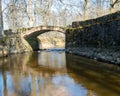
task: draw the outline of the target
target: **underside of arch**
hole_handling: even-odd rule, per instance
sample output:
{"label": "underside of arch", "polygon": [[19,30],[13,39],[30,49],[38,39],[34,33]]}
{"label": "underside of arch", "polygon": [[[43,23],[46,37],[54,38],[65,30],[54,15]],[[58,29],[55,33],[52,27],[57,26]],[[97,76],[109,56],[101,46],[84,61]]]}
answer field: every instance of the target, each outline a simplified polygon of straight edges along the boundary
{"label": "underside of arch", "polygon": [[40,50],[39,49],[39,43],[37,37],[38,36],[41,34],[52,31],[57,32],[59,32],[65,34],[65,32],[58,31],[54,30],[39,30],[41,31],[32,32],[34,33],[24,36],[25,39],[29,44],[33,50],[34,51]]}

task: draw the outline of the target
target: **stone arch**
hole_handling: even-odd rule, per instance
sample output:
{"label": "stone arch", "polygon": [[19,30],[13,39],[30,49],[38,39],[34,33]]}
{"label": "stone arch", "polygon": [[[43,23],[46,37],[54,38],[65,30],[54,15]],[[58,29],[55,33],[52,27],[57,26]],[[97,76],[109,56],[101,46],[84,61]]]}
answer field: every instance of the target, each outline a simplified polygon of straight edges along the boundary
{"label": "stone arch", "polygon": [[57,27],[53,27],[47,26],[49,27],[43,27],[39,28],[37,27],[36,29],[34,28],[30,30],[27,30],[21,34],[21,37],[25,39],[29,44],[34,51],[40,50],[39,49],[39,43],[37,37],[38,36],[41,34],[48,32],[54,31],[55,32],[59,32],[65,34],[65,30],[61,29],[63,28]]}

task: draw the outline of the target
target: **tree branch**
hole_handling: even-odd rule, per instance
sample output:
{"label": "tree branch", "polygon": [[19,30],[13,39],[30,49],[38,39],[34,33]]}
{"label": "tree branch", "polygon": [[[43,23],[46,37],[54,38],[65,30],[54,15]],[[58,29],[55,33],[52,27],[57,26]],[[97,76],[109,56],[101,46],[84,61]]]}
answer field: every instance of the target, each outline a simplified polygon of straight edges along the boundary
{"label": "tree branch", "polygon": [[115,4],[120,2],[119,0],[114,0],[116,1],[112,4],[109,5],[113,8]]}

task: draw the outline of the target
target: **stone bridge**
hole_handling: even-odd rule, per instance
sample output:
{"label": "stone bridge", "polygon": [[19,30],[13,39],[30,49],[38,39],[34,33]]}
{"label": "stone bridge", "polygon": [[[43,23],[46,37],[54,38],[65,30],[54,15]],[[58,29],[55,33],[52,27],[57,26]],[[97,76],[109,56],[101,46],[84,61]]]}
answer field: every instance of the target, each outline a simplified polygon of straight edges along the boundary
{"label": "stone bridge", "polygon": [[60,27],[56,26],[39,26],[35,27],[29,28],[25,30],[22,32],[21,33],[21,38],[25,38],[28,43],[29,43],[33,50],[38,50],[39,48],[39,43],[37,37],[38,36],[41,34],[43,34],[43,33],[51,31],[60,32],[64,34],[65,34],[65,28]]}
{"label": "stone bridge", "polygon": [[25,39],[34,51],[37,50],[39,50],[39,43],[37,37],[38,36],[41,34],[43,34],[43,33],[52,31],[59,32],[65,34],[65,28],[57,26],[36,26],[38,27],[25,28],[17,29],[17,32],[13,33],[15,32],[12,32],[11,28],[10,30],[4,30],[4,33],[5,35],[10,37],[10,36],[14,37],[18,37],[15,35],[19,34],[21,38],[21,39]]}
{"label": "stone bridge", "polygon": [[36,37],[41,34],[46,32],[53,31],[64,33],[65,33],[65,28],[57,26],[36,26],[38,27],[34,27],[28,28],[26,29],[22,32],[21,37],[33,36]]}
{"label": "stone bridge", "polygon": [[[14,32],[10,29],[8,30],[4,30],[4,32],[5,36],[9,37],[10,47],[11,45],[14,46],[19,45],[17,41],[19,41],[19,44],[21,41],[21,45],[28,45],[29,47],[29,44],[34,51],[37,50],[39,50],[39,43],[37,37],[38,36],[41,34],[43,34],[43,33],[52,31],[59,32],[65,34],[65,28],[64,27],[54,26],[36,26],[38,27],[25,28],[17,29],[16,32]],[[26,42],[27,40],[28,44],[27,43],[23,44],[22,43]],[[19,38],[20,36],[21,38],[22,39]],[[20,40],[17,40],[18,39]]]}

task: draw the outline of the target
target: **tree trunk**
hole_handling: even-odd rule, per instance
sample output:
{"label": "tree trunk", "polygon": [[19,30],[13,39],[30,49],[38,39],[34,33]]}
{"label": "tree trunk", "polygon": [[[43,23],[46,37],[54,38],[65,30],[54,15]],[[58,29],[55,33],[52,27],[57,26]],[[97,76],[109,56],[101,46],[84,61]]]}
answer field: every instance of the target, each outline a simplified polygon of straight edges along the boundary
{"label": "tree trunk", "polygon": [[29,27],[33,27],[34,21],[33,6],[33,4],[32,0],[29,0],[29,3],[28,8],[29,6],[28,10],[29,22]]}
{"label": "tree trunk", "polygon": [[109,11],[114,12],[119,10],[119,7],[118,0],[110,0],[110,6],[111,4],[110,9],[111,10]]}
{"label": "tree trunk", "polygon": [[85,0],[85,10],[84,15],[84,19],[89,19],[89,12],[90,4],[90,0]]}
{"label": "tree trunk", "polygon": [[2,9],[2,0],[0,0],[0,38],[4,37],[3,36],[3,22]]}

